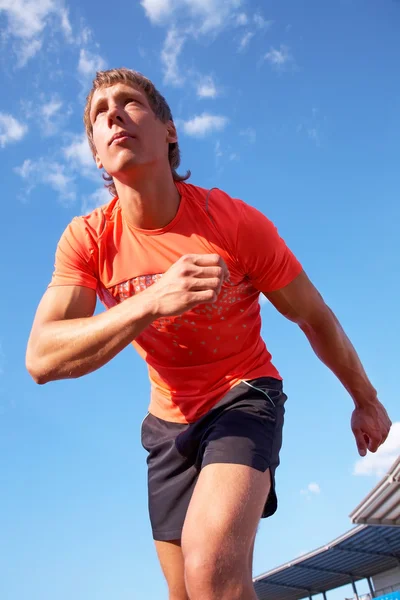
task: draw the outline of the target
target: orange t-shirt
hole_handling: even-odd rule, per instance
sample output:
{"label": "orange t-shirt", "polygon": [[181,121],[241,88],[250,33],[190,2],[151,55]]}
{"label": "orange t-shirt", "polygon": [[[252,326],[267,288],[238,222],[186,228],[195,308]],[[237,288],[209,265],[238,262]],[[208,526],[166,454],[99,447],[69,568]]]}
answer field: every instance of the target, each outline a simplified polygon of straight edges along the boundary
{"label": "orange t-shirt", "polygon": [[194,422],[213,407],[228,390],[245,379],[267,376],[281,378],[260,335],[261,327],[259,293],[278,290],[291,282],[301,271],[301,265],[278,234],[274,225],[259,211],[217,189],[207,190],[186,183],[176,183],[181,199],[177,215],[165,228],[153,230],[143,230],[133,226],[124,219],[118,198],[85,216],[74,218],[61,237],[56,252],[55,268],[50,286],[65,285],[85,286],[96,290],[100,300],[108,308],[145,289],[159,279],[166,270],[183,255],[215,253],[224,258],[230,273],[230,282],[225,282],[215,304],[200,305],[178,317],[160,318],[147,327],[132,343],[147,363],[151,385],[150,413],[169,422]]}

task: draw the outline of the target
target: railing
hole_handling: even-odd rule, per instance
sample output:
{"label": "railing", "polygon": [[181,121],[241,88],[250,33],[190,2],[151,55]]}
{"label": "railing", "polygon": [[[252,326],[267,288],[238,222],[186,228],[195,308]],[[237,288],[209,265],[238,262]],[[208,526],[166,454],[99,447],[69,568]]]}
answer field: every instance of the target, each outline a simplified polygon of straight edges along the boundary
{"label": "railing", "polygon": [[375,598],[377,598],[386,594],[394,593],[395,592],[399,592],[399,596],[400,594],[400,582],[398,582],[393,585],[389,586],[388,586],[379,590],[376,590],[375,594]]}
{"label": "railing", "polygon": [[[383,600],[400,600],[400,582],[395,584],[375,591],[372,597],[370,593],[362,595],[358,595],[358,600],[374,600],[372,599],[378,600],[382,599]],[[356,600],[356,596],[351,598],[347,598],[344,600]],[[386,595],[388,598],[386,599]]]}

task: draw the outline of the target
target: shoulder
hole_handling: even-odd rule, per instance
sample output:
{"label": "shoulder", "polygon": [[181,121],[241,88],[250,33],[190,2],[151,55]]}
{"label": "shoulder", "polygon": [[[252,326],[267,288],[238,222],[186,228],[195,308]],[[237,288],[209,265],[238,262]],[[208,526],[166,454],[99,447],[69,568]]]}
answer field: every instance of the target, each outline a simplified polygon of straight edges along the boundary
{"label": "shoulder", "polygon": [[119,211],[119,201],[116,196],[108,203],[101,206],[97,207],[88,213],[83,215],[75,216],[71,221],[63,233],[63,237],[72,238],[81,243],[92,245],[96,245],[104,233],[107,228],[107,225],[114,222]]}
{"label": "shoulder", "polygon": [[178,188],[181,193],[185,193],[186,196],[202,204],[203,208],[215,219],[223,218],[229,216],[231,220],[240,216],[244,206],[246,206],[245,202],[237,198],[233,197],[223,190],[216,187],[206,188],[191,184],[183,183],[179,183]]}
{"label": "shoulder", "polygon": [[114,197],[107,203],[95,208],[87,214],[75,217],[73,221],[77,227],[85,228],[100,236],[108,223],[112,223],[116,218],[120,211],[120,205],[118,197]]}

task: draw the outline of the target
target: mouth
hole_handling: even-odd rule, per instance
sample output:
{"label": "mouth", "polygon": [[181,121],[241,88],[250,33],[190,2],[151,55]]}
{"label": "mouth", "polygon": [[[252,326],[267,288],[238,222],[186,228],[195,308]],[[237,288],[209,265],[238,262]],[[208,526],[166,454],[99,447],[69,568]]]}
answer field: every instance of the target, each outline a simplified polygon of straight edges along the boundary
{"label": "mouth", "polygon": [[130,134],[124,131],[116,133],[114,136],[113,135],[109,143],[110,146],[113,145],[120,143],[126,140],[135,137]]}

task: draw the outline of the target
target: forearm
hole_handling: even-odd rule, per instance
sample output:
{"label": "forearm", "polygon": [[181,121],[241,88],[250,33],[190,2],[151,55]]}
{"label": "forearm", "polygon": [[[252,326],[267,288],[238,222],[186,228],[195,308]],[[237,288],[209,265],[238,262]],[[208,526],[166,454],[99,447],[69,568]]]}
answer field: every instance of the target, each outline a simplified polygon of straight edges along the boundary
{"label": "forearm", "polygon": [[354,348],[337,319],[328,307],[321,320],[316,324],[300,325],[316,354],[325,365],[335,374],[354,400],[355,406],[361,406],[377,399],[377,393],[369,380],[358,356]]}
{"label": "forearm", "polygon": [[55,321],[44,324],[37,339],[30,340],[28,345],[26,361],[28,370],[37,383],[45,383],[55,380],[80,377],[96,370],[108,362],[137,337],[155,318],[150,297],[143,292],[100,314],[89,317]]}

